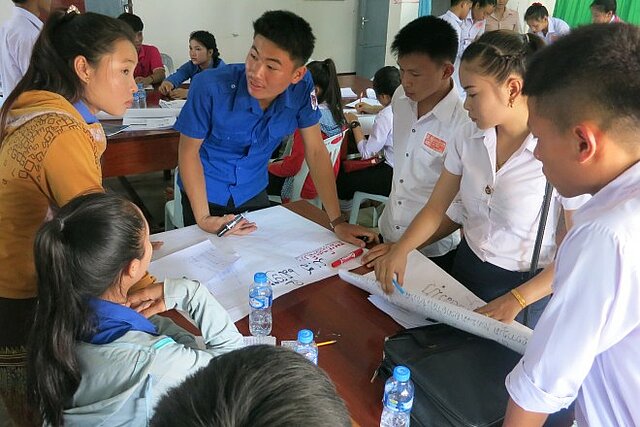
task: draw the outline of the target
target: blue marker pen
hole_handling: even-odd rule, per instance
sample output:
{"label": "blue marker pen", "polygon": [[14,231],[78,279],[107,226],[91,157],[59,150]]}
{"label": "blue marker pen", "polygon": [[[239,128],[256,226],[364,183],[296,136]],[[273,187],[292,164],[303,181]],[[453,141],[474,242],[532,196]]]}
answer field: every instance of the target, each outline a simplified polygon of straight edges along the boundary
{"label": "blue marker pen", "polygon": [[399,291],[401,295],[406,295],[406,291],[400,286],[396,279],[393,279],[392,282],[397,290]]}

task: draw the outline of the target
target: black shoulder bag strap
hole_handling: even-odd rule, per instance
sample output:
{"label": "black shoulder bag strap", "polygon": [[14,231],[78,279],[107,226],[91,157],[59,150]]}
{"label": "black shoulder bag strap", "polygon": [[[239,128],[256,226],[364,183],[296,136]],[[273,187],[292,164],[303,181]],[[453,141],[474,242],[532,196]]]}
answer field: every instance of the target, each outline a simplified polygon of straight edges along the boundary
{"label": "black shoulder bag strap", "polygon": [[[548,181],[546,183],[544,196],[541,211],[540,219],[532,256],[528,280],[534,277],[538,268],[539,257],[545,229],[548,216],[553,188]],[[526,306],[524,314],[524,324],[529,327],[529,306]]]}

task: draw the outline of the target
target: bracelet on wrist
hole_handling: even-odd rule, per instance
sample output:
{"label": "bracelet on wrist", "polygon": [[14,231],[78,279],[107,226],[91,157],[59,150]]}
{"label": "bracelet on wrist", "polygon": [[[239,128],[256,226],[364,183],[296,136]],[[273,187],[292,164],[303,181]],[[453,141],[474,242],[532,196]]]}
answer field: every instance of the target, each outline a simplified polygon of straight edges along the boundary
{"label": "bracelet on wrist", "polygon": [[340,224],[348,222],[344,215],[341,214],[341,215],[334,219],[329,221],[330,226],[332,230],[335,230],[335,227]]}
{"label": "bracelet on wrist", "polygon": [[527,305],[526,301],[522,295],[515,289],[512,289],[510,292],[518,302],[520,304],[521,308],[525,308]]}

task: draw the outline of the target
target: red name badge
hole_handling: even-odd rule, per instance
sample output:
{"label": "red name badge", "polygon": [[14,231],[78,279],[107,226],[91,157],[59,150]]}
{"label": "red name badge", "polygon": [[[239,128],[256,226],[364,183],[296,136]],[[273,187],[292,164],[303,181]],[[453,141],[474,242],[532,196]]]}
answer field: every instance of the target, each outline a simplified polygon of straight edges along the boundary
{"label": "red name badge", "polygon": [[423,142],[425,146],[439,153],[444,153],[446,146],[446,142],[443,140],[429,133],[427,133]]}

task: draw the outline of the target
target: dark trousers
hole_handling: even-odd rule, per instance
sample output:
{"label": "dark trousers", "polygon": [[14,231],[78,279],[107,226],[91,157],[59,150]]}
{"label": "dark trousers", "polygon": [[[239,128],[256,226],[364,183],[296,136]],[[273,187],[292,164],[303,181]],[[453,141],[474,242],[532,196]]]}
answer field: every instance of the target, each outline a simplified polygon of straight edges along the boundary
{"label": "dark trousers", "polygon": [[[477,257],[463,238],[458,248],[453,265],[452,276],[484,301],[489,302],[517,287],[529,279],[529,272],[521,272],[505,270],[488,262],[484,262]],[[550,298],[548,296],[528,306],[529,313],[527,326],[534,328]],[[524,317],[525,309],[515,318],[519,322],[524,323]],[[539,269],[536,274],[543,270]]]}
{"label": "dark trousers", "polygon": [[457,248],[445,254],[440,256],[434,257],[427,257],[446,272],[449,274],[451,274],[457,251]]}
{"label": "dark trousers", "polygon": [[374,166],[348,173],[341,169],[338,175],[336,184],[339,199],[348,200],[352,199],[355,192],[358,191],[385,196],[390,195],[393,172],[393,168],[386,163],[382,162]]}
{"label": "dark trousers", "polygon": [[287,177],[280,177],[269,173],[268,175],[269,179],[267,188],[266,190],[268,195],[277,196],[281,196],[282,188]]}
{"label": "dark trousers", "polygon": [[[240,206],[236,206],[230,197],[226,206],[209,203],[209,211],[211,216],[222,216],[228,214],[238,214],[247,211],[254,211],[269,207],[270,205],[266,190],[263,191]],[[181,190],[181,200],[183,211],[184,226],[188,226],[196,224],[196,221],[187,195],[185,191]]]}

